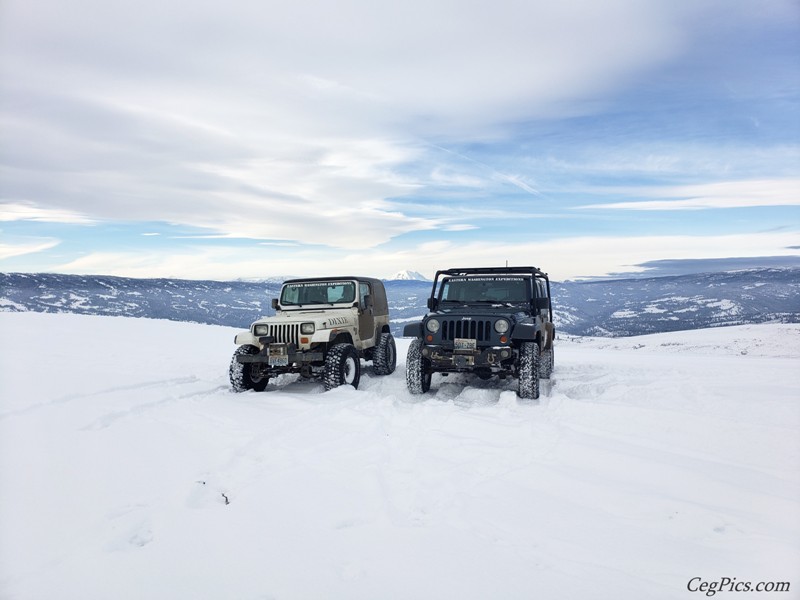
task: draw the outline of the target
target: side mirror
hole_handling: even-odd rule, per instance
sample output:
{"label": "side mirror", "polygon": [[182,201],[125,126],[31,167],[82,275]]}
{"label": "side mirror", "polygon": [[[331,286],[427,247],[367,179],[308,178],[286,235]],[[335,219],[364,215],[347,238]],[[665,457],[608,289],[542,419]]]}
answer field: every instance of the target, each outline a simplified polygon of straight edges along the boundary
{"label": "side mirror", "polygon": [[544,310],[548,309],[550,305],[549,298],[544,298],[538,297],[533,300],[533,305],[536,310]]}
{"label": "side mirror", "polygon": [[438,299],[432,297],[427,299],[427,306],[430,311],[435,311],[438,306]]}
{"label": "side mirror", "polygon": [[271,305],[274,310],[278,310],[278,302],[279,302],[277,298],[273,298],[271,301]]}

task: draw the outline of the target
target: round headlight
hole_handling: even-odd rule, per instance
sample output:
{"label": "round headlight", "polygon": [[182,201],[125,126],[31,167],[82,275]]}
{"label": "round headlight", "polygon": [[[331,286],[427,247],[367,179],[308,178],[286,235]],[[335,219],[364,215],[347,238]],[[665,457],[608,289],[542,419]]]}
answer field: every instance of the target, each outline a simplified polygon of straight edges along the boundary
{"label": "round headlight", "polygon": [[498,319],[495,323],[494,327],[497,332],[502,334],[507,332],[509,328],[509,322],[504,319]]}
{"label": "round headlight", "polygon": [[254,326],[253,332],[254,330],[254,335],[259,336],[265,336],[269,334],[269,326],[262,324],[258,324]]}
{"label": "round headlight", "polygon": [[438,332],[440,328],[440,324],[438,320],[434,319],[431,319],[427,321],[426,326],[427,330],[432,333],[436,333]]}
{"label": "round headlight", "polygon": [[302,323],[300,329],[302,334],[313,334],[315,331],[315,324],[313,323]]}

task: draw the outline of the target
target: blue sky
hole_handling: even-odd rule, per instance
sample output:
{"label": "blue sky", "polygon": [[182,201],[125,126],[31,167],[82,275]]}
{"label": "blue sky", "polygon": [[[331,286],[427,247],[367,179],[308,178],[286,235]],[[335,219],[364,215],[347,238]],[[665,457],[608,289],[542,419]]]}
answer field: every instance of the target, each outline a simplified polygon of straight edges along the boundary
{"label": "blue sky", "polygon": [[431,276],[438,267],[532,263],[563,279],[645,271],[666,264],[700,270],[714,264],[767,264],[769,257],[800,264],[800,5],[792,0],[606,0],[460,2],[439,0],[306,2],[145,0],[137,3],[102,0],[4,0],[0,12],[0,271],[228,279],[352,272],[384,277],[405,268]]}

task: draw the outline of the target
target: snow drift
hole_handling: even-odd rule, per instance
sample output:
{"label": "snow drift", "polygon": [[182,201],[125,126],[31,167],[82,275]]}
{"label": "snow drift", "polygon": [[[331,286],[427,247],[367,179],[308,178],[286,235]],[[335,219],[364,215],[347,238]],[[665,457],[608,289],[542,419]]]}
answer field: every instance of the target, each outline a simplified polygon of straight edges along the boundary
{"label": "snow drift", "polygon": [[399,370],[387,378],[365,369],[360,390],[339,388],[324,394],[322,384],[281,377],[263,393],[231,394],[226,377],[234,330],[226,328],[164,321],[60,314],[0,313],[0,591],[3,599],[299,599],[674,598],[703,596],[686,590],[691,578],[790,582],[796,598],[800,557],[800,325],[758,325],[617,339],[562,338],[556,350],[557,367],[539,402],[520,401],[513,383],[435,376],[431,395],[417,397],[405,391],[403,358],[409,340],[398,340]]}

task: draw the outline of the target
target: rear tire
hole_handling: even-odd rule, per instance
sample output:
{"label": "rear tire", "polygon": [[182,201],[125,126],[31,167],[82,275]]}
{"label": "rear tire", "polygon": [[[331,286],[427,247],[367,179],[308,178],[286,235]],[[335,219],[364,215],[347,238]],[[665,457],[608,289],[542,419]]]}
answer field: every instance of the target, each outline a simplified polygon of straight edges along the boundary
{"label": "rear tire", "polygon": [[360,359],[357,350],[352,344],[346,343],[341,343],[333,346],[329,351],[325,359],[324,372],[324,384],[326,391],[344,385],[350,385],[357,389],[360,381],[361,367]]}
{"label": "rear tire", "polygon": [[430,362],[422,354],[423,340],[418,338],[412,341],[409,347],[406,365],[406,380],[409,391],[413,394],[420,394],[428,392],[431,386],[432,374],[430,371]]}
{"label": "rear tire", "polygon": [[550,348],[541,352],[539,362],[539,375],[540,379],[550,379],[554,366],[554,350],[552,346]]}
{"label": "rear tire", "polygon": [[373,369],[376,375],[388,375],[394,372],[396,367],[396,346],[395,341],[391,333],[381,333],[379,341],[373,352]]}
{"label": "rear tire", "polygon": [[242,363],[238,362],[237,357],[243,355],[254,355],[259,353],[259,349],[251,345],[242,345],[237,348],[234,353],[229,368],[229,378],[233,391],[238,392],[243,392],[251,389],[255,391],[260,392],[265,390],[269,381],[269,376],[263,377],[253,374],[253,363]]}
{"label": "rear tire", "polygon": [[539,347],[537,343],[533,342],[524,342],[521,347],[520,354],[519,377],[519,386],[518,397],[525,399],[539,399]]}

